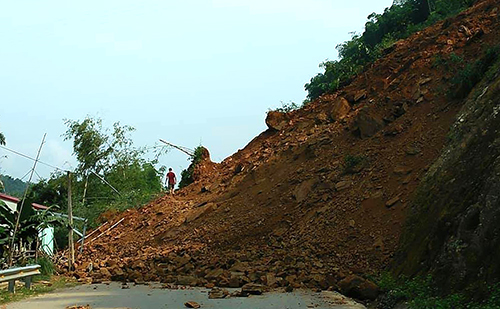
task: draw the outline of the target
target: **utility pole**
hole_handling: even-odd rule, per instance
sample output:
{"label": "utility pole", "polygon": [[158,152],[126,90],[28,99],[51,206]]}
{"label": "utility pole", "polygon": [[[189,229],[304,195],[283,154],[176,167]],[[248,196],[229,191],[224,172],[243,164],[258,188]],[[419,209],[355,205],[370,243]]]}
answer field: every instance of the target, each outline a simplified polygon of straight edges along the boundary
{"label": "utility pole", "polygon": [[75,261],[74,240],[73,237],[73,224],[72,203],[71,176],[71,172],[67,171],[68,181],[68,209],[69,231],[69,263],[69,270],[73,270],[74,265]]}

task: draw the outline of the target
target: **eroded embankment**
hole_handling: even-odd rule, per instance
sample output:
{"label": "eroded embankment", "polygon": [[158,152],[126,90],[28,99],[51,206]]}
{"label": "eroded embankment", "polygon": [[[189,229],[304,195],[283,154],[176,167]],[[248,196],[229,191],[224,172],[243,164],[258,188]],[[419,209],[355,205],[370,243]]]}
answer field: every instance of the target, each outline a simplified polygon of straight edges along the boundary
{"label": "eroded embankment", "polygon": [[391,261],[398,243],[408,204],[425,173],[441,152],[449,129],[461,107],[461,100],[450,100],[448,90],[455,86],[452,81],[458,70],[481,54],[486,45],[498,44],[499,30],[497,2],[491,0],[482,2],[454,18],[437,24],[395,44],[385,57],[376,62],[349,85],[334,94],[324,96],[300,110],[286,114],[270,113],[267,120],[270,129],[258,136],[244,148],[219,164],[205,160],[197,167],[195,183],[184,189],[174,198],[165,195],[140,209],[129,210],[115,218],[112,223],[125,218],[114,230],[86,247],[73,274],[80,278],[146,281],[154,280],[193,285],[240,286],[248,282],[262,283],[272,287],[282,286],[320,288],[343,287],[353,274],[378,272]]}

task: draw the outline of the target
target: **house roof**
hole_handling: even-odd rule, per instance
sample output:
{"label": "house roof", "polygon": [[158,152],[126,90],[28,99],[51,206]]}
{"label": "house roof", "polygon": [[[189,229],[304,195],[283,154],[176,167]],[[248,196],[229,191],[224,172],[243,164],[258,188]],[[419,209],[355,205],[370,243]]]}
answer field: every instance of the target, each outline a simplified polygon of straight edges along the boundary
{"label": "house roof", "polygon": [[15,197],[10,196],[2,193],[0,193],[0,199],[16,203],[19,202],[19,199]]}
{"label": "house roof", "polygon": [[[17,203],[21,200],[3,193],[0,193],[0,199],[6,201]],[[37,210],[45,210],[49,208],[49,207],[40,204],[34,203],[32,203],[32,207]]]}
{"label": "house roof", "polygon": [[35,203],[32,203],[32,207],[37,210],[47,210],[49,207],[39,204]]}

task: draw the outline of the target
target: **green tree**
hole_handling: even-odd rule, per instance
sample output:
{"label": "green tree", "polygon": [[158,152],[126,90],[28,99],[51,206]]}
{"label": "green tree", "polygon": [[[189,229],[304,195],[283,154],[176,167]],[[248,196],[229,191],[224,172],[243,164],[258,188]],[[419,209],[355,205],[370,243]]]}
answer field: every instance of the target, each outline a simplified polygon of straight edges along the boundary
{"label": "green tree", "polygon": [[[156,170],[155,165],[158,161],[145,159],[146,149],[134,147],[130,135],[134,128],[116,122],[111,130],[104,127],[101,119],[87,117],[82,121],[64,120],[68,128],[64,136],[66,140],[73,140],[73,149],[78,161],[74,186],[74,211],[76,215],[90,219],[92,225],[97,224],[101,214],[109,210],[118,211],[144,204],[161,191],[161,183],[163,168]],[[50,180],[46,183],[42,183],[38,195],[40,199],[44,200],[46,196],[62,199],[65,193],[59,194],[64,191],[64,181],[61,183],[56,180]],[[59,189],[54,188],[55,184],[59,184]]]}
{"label": "green tree", "polygon": [[68,127],[64,135],[65,140],[73,139],[73,154],[77,156],[78,164],[76,172],[80,175],[85,178],[83,197],[84,202],[85,200],[90,173],[100,174],[104,172],[111,166],[114,156],[121,151],[132,145],[132,141],[127,134],[135,130],[132,126],[120,126],[119,122],[113,123],[113,131],[110,133],[109,129],[103,128],[102,119],[98,118],[95,119],[88,116],[82,122],[65,119],[65,123]]}
{"label": "green tree", "polygon": [[134,128],[127,126],[120,126],[119,121],[113,124],[114,131],[110,134],[108,129],[103,128],[102,119],[99,118],[95,119],[87,116],[82,122],[65,119],[65,124],[69,127],[63,136],[65,140],[73,139],[73,150],[78,162],[77,171],[86,175],[90,170],[99,173],[108,167],[117,148],[123,148],[131,145],[132,141],[127,135],[129,132],[134,131]]}
{"label": "green tree", "polygon": [[29,198],[39,204],[45,205],[46,206],[55,207],[59,209],[66,209],[68,192],[67,194],[68,183],[67,176],[61,172],[62,173],[53,173],[49,179],[42,179],[37,183],[33,184],[30,188],[28,195]]}
{"label": "green tree", "polygon": [[0,133],[0,145],[5,145],[6,143],[4,134],[1,132]]}

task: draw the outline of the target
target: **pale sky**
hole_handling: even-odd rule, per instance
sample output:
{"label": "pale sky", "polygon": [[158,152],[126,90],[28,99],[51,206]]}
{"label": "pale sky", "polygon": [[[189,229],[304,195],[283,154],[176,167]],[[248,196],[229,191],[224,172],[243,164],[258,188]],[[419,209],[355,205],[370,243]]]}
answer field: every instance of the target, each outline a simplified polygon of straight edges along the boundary
{"label": "pale sky", "polygon": [[[109,126],[116,121],[137,128],[132,136],[136,146],[153,146],[160,138],[192,149],[201,143],[210,150],[213,160],[218,162],[242,148],[253,138],[266,129],[264,120],[267,109],[281,106],[280,101],[301,103],[307,95],[302,86],[321,70],[317,66],[324,60],[337,58],[336,45],[351,38],[350,32],[362,32],[367,15],[373,12],[381,13],[393,0],[376,1],[362,0],[341,1],[311,0],[297,1],[265,0],[209,0],[201,1],[139,0],[95,0],[77,1],[55,0],[0,0],[0,132],[4,133],[8,147],[34,157],[44,133],[48,135],[39,160],[59,167],[73,169],[77,163],[72,154],[72,144],[61,137],[66,129],[62,119],[83,120],[87,115],[101,117]],[[30,169],[33,162],[0,149],[0,173],[22,178]],[[173,150],[161,158],[161,164],[173,167],[177,174],[190,163],[182,153]],[[39,164],[36,172],[42,177],[48,177],[53,169]]]}

